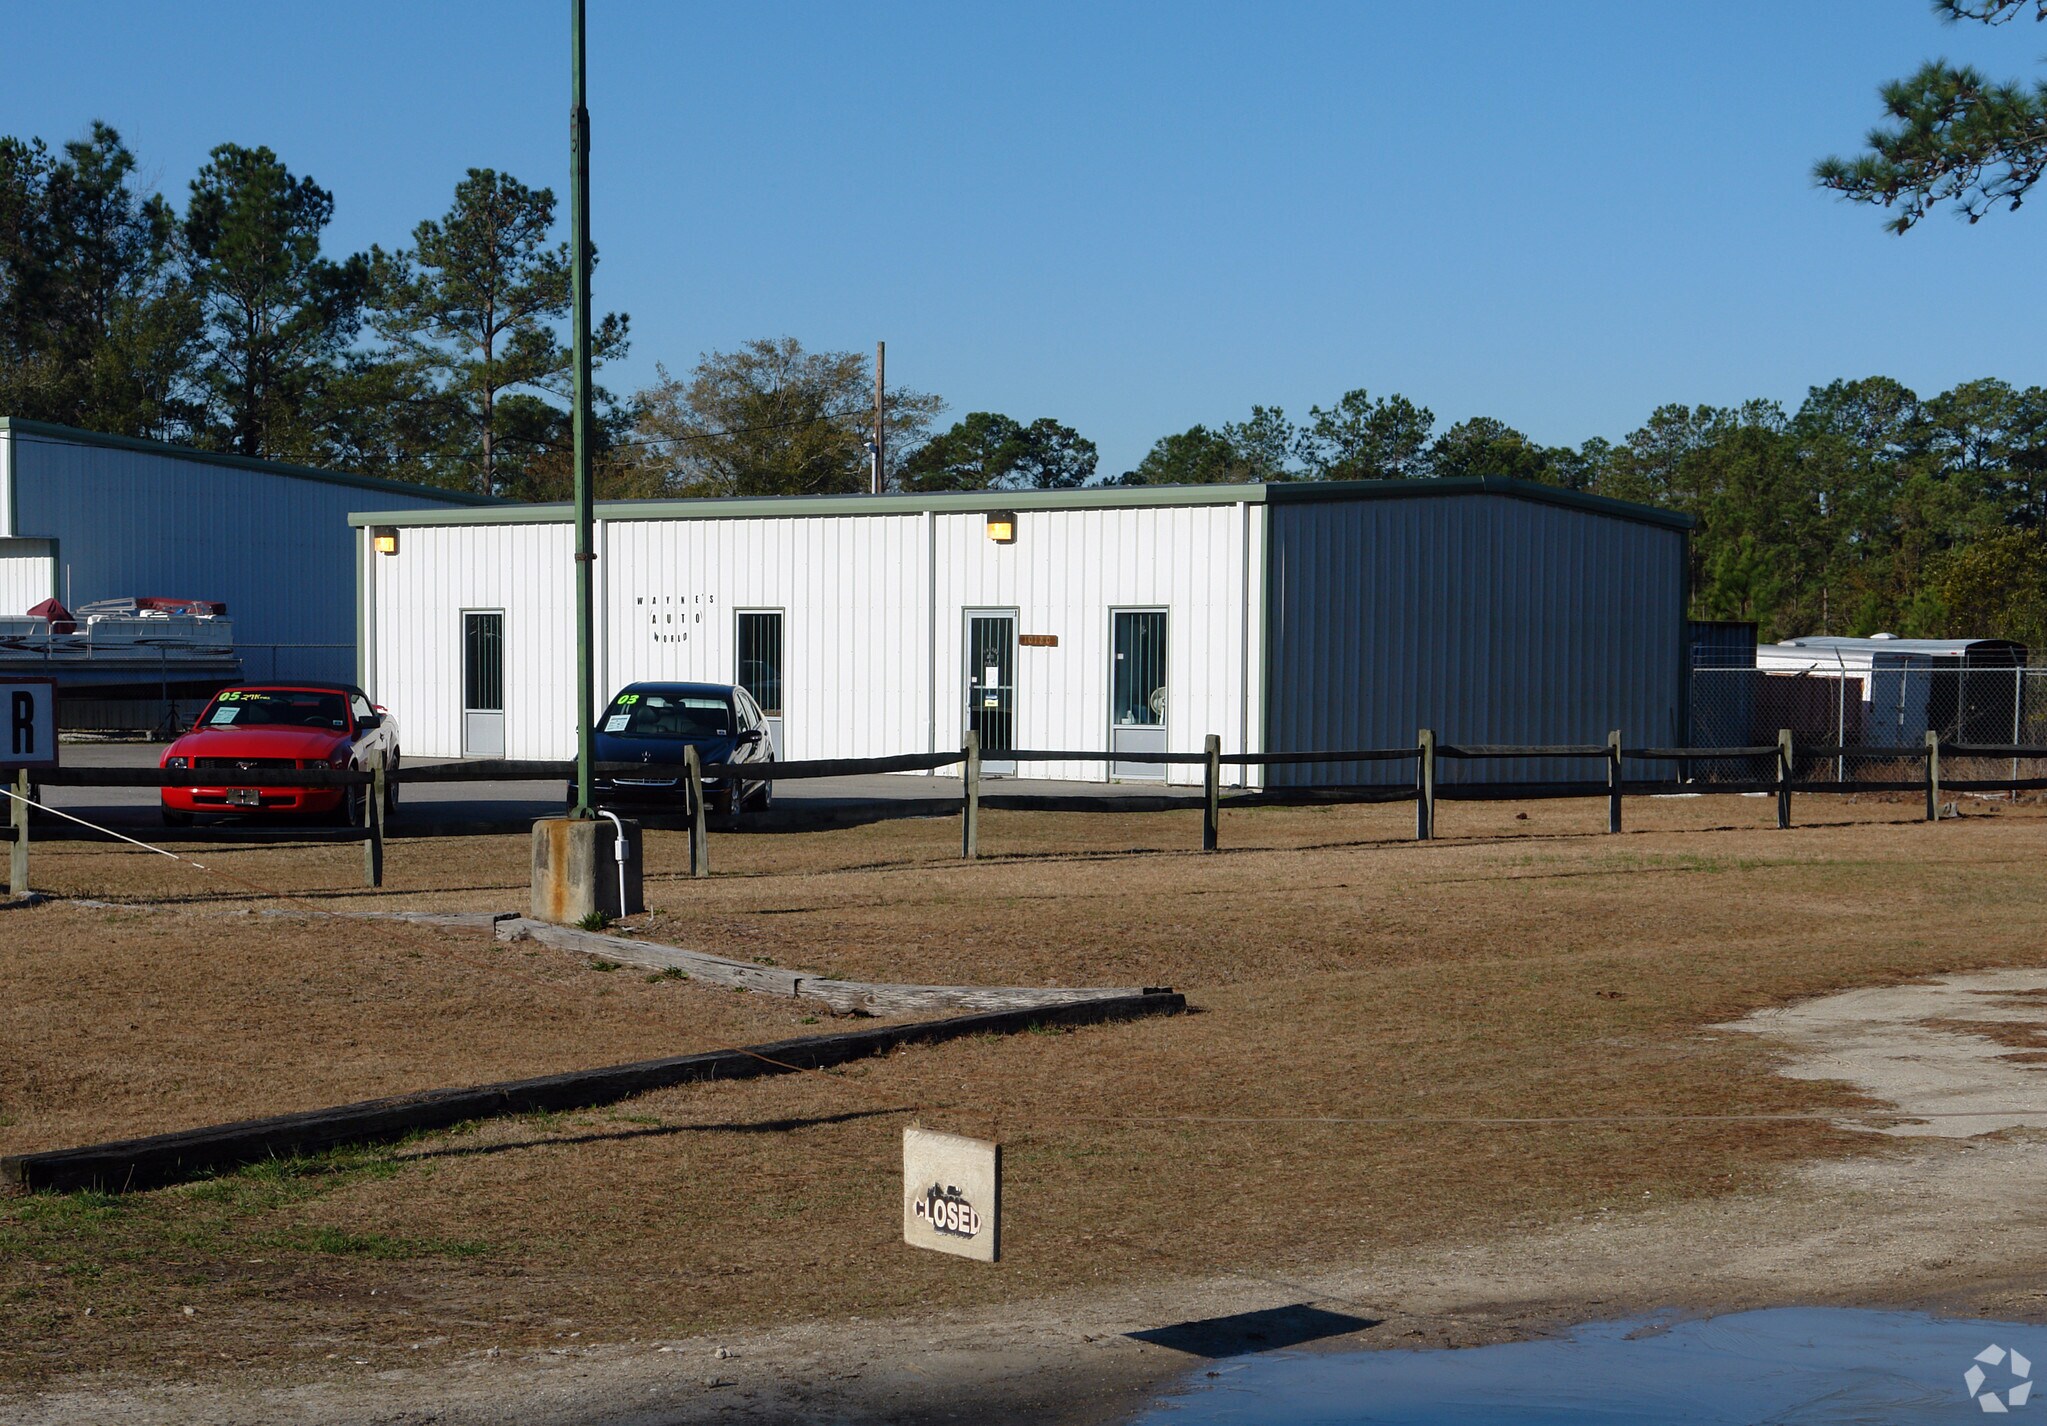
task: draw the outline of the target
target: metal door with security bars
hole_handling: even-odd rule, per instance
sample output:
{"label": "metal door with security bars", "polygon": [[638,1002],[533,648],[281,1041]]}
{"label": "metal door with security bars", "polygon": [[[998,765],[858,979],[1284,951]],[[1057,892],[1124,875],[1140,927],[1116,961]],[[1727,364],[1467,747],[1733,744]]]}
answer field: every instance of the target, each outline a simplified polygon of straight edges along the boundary
{"label": "metal door with security bars", "polygon": [[741,610],[737,612],[735,682],[751,696],[765,717],[776,756],[786,756],[783,727],[784,689],[784,613],[779,610]]}
{"label": "metal door with security bars", "polygon": [[1016,762],[1009,755],[1015,748],[1015,666],[1016,612],[967,611],[965,630],[965,727],[979,735],[984,773],[1013,774]]}
{"label": "metal door with security bars", "polygon": [[1112,663],[1110,685],[1111,778],[1163,782],[1167,765],[1157,757],[1167,751],[1167,611],[1160,609],[1112,610]]}
{"label": "metal door with security bars", "polygon": [[463,638],[462,659],[462,746],[464,757],[503,757],[505,749],[504,714],[504,615],[502,611],[465,611],[461,613]]}

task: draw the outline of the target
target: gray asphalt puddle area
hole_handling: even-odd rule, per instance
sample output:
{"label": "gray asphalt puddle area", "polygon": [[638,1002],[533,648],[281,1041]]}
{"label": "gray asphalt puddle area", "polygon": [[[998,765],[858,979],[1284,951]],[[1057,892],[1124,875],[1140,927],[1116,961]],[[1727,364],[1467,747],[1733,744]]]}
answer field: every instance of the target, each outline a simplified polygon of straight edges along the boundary
{"label": "gray asphalt puddle area", "polygon": [[1907,1426],[2047,1410],[2047,1401],[2032,1401],[2036,1361],[2047,1362],[2047,1327],[1977,1320],[1942,1320],[1919,1313],[1829,1308],[1778,1308],[1690,1320],[1646,1318],[1584,1326],[1563,1337],[1457,1350],[1392,1350],[1320,1354],[1283,1351],[1212,1362],[1137,1419],[1140,1426],[1379,1426],[1547,1426],[1551,1423],[1826,1423],[1830,1426]]}

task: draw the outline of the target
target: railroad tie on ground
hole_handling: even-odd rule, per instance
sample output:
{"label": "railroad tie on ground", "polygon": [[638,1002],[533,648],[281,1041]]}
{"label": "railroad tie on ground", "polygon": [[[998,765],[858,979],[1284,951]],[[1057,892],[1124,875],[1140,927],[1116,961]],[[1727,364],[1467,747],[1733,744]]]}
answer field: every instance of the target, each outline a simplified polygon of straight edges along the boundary
{"label": "railroad tie on ground", "polygon": [[119,1141],[0,1158],[0,1182],[24,1190],[95,1190],[118,1192],[151,1188],[267,1160],[322,1152],[347,1145],[382,1142],[479,1119],[600,1107],[650,1091],[694,1082],[751,1078],[827,1068],[910,1045],[933,1044],[973,1035],[1018,1033],[1039,1025],[1086,1025],[1183,1012],[1184,996],[1164,991],[1093,999],[1071,1004],[970,1014],[940,1020],[864,1029],[463,1088],[438,1089],[316,1110]]}
{"label": "railroad tie on ground", "polygon": [[645,969],[678,970],[698,981],[745,990],[815,1000],[840,1013],[892,1014],[937,1009],[1013,1010],[1075,1004],[1159,993],[1158,987],[1023,987],[935,986],[860,982],[821,978],[669,946],[566,927],[522,917],[497,919],[492,932],[500,941],[532,940],[555,948]]}

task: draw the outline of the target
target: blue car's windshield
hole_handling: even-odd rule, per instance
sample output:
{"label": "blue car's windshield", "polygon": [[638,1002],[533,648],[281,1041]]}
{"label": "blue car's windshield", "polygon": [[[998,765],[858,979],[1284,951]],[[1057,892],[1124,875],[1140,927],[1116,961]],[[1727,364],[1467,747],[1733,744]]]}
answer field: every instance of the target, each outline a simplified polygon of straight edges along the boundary
{"label": "blue car's windshield", "polygon": [[683,739],[730,736],[734,721],[731,707],[725,699],[714,696],[686,696],[656,693],[628,693],[620,695],[611,705],[600,725],[605,734],[630,738]]}

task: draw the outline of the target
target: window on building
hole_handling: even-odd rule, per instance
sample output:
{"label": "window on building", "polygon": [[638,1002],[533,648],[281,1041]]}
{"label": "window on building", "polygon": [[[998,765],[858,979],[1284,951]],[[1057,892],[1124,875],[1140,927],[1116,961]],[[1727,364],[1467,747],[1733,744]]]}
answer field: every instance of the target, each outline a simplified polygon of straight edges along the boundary
{"label": "window on building", "polygon": [[464,644],[464,711],[503,711],[503,614],[498,612],[465,612],[463,616]]}
{"label": "window on building", "polygon": [[750,695],[766,718],[781,717],[783,702],[783,615],[780,611],[742,611],[738,614],[736,683]]}

